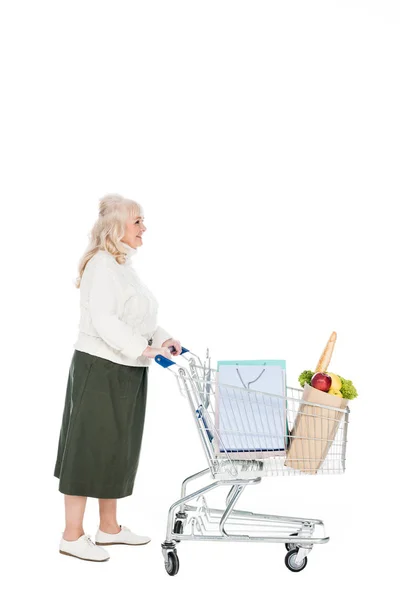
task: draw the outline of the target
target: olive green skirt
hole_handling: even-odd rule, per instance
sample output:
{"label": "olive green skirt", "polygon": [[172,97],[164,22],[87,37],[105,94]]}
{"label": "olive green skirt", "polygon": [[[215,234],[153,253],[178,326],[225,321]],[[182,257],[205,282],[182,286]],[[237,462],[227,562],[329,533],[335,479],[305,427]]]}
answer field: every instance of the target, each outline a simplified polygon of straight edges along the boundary
{"label": "olive green skirt", "polygon": [[145,416],[148,376],[148,366],[126,366],[78,350],[74,350],[69,372],[54,474],[59,480],[59,491],[65,494],[99,498],[122,498],[132,494],[139,460]]}

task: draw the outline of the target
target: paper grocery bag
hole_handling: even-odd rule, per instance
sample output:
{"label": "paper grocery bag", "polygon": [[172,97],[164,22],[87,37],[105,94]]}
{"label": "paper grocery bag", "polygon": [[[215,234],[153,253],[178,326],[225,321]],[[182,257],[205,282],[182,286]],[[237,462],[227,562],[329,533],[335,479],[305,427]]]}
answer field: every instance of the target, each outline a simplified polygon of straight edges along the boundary
{"label": "paper grocery bag", "polygon": [[[290,434],[290,444],[284,465],[311,474],[316,474],[325,459],[333,441],[344,413],[335,410],[335,408],[345,409],[349,400],[316,389],[306,383],[304,389],[302,400],[293,428]],[[324,408],[315,406],[308,403],[314,403],[327,406]]]}

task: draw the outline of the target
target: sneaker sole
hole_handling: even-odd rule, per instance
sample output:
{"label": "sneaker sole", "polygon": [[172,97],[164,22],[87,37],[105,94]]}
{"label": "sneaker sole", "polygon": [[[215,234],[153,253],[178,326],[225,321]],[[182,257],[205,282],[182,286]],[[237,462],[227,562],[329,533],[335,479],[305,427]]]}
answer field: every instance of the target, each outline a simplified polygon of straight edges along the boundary
{"label": "sneaker sole", "polygon": [[83,560],[94,562],[103,562],[108,561],[110,557],[108,557],[104,559],[99,560],[93,559],[85,558],[65,552],[66,551],[59,550],[59,553],[69,556]]}
{"label": "sneaker sole", "polygon": [[132,546],[140,545],[144,545],[148,544],[151,540],[147,541],[149,542],[137,543],[139,544],[133,544],[121,542],[112,542],[104,543],[96,542],[95,541],[96,545],[102,546],[119,545],[134,545]]}

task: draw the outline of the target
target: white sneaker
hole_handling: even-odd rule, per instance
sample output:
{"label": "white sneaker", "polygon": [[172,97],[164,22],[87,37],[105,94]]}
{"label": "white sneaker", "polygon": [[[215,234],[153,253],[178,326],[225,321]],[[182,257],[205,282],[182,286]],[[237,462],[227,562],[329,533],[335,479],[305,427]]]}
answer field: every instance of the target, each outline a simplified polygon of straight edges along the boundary
{"label": "white sneaker", "polygon": [[85,560],[100,562],[108,560],[110,557],[108,552],[104,549],[97,547],[90,537],[89,535],[84,534],[76,540],[71,541],[65,540],[62,536],[59,547],[59,553],[76,557]]}
{"label": "white sneaker", "polygon": [[95,539],[97,545],[114,545],[118,544],[135,545],[142,545],[146,544],[151,541],[151,538],[147,536],[141,536],[136,534],[131,531],[128,527],[120,525],[120,530],[117,534],[112,534],[106,533],[98,529],[96,534]]}

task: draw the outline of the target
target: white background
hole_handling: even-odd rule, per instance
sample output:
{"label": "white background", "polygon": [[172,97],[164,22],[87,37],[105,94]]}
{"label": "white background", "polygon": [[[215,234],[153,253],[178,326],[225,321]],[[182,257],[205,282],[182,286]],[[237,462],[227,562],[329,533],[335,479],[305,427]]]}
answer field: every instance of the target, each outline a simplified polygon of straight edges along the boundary
{"label": "white background", "polygon": [[[330,598],[381,592],[397,569],[393,482],[398,480],[397,440],[398,410],[398,219],[394,218],[399,196],[399,105],[400,9],[395,1],[119,1],[17,2],[1,2],[1,161],[3,317],[1,453],[2,479],[1,547],[7,566],[0,585],[10,585],[7,597],[39,596],[62,598],[138,598],[150,592],[168,598],[265,597]],[[338,337],[330,369],[353,381],[360,396],[351,402],[347,470],[343,476],[270,478],[244,492],[237,507],[266,513],[323,518],[330,543],[314,547],[305,570],[295,575],[286,569],[282,544],[180,543],[180,572],[175,578],[165,574],[160,544],[164,540],[168,507],[179,498],[181,480],[206,466],[188,406],[179,392],[173,375],[154,364],[151,368],[146,421],[140,464],[133,495],[119,501],[119,522],[153,538],[145,547],[111,547],[111,560],[101,565],[59,555],[58,545],[64,526],[64,501],[53,473],[70,359],[78,328],[79,293],[72,284],[103,194],[117,192],[142,203],[148,228],[134,265],[160,302],[159,323],[203,358],[208,346],[213,361],[239,359],[286,359],[289,385],[296,385],[300,371],[314,368],[332,330]],[[88,499],[84,530],[94,536],[97,526],[97,499]],[[226,491],[215,499],[222,504]]]}

